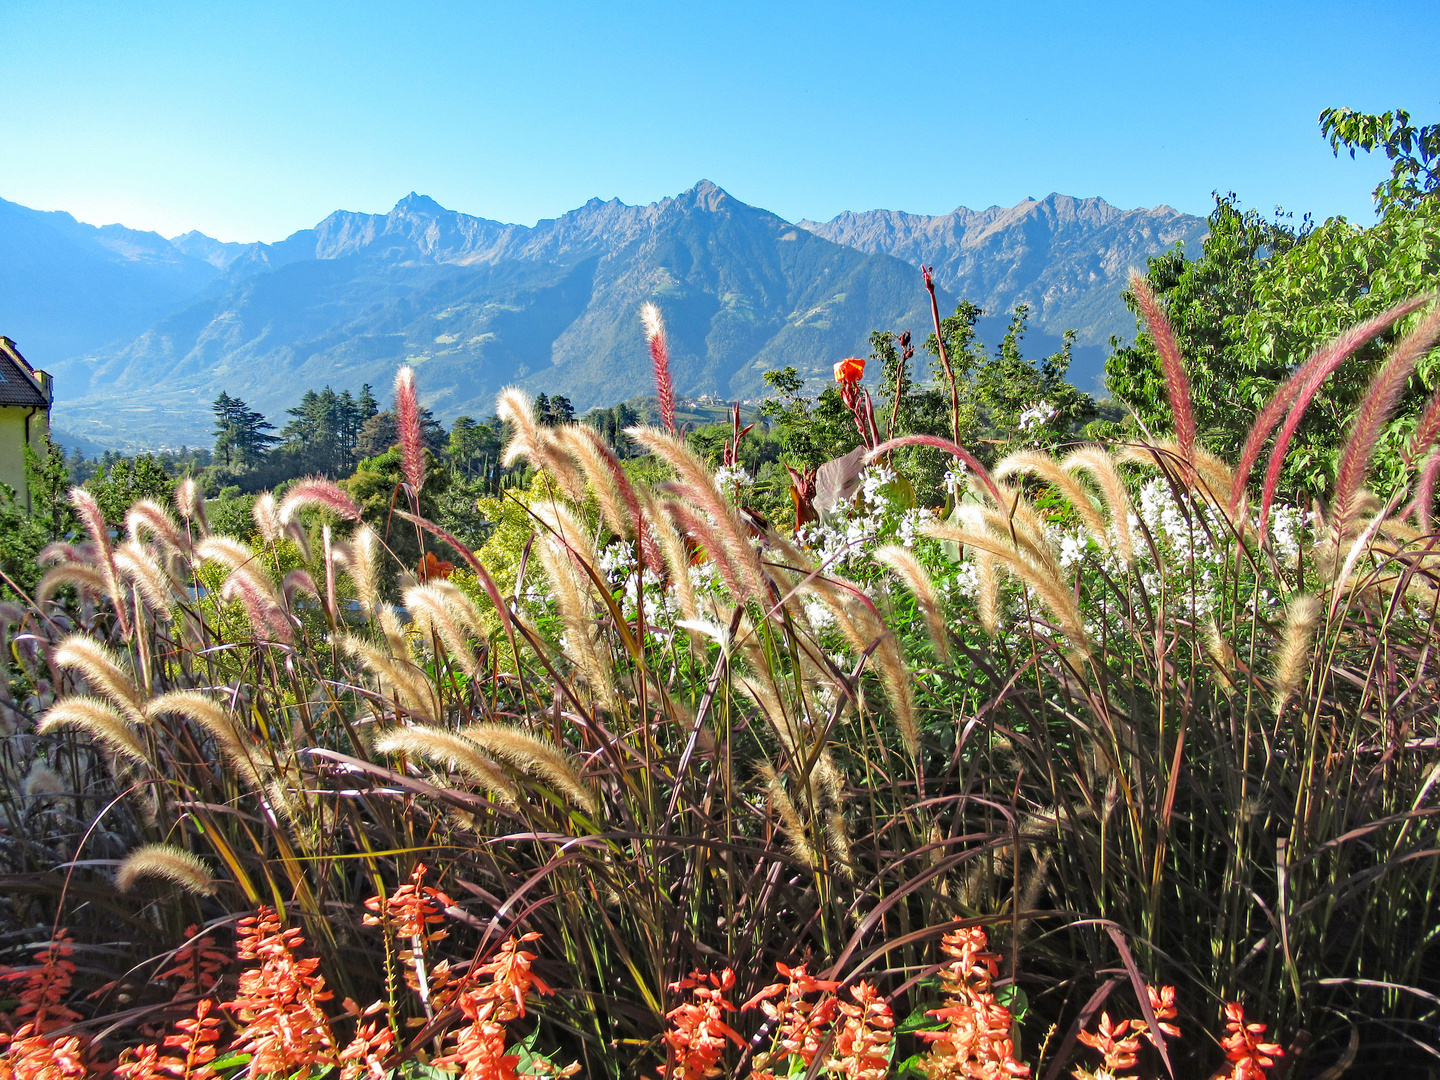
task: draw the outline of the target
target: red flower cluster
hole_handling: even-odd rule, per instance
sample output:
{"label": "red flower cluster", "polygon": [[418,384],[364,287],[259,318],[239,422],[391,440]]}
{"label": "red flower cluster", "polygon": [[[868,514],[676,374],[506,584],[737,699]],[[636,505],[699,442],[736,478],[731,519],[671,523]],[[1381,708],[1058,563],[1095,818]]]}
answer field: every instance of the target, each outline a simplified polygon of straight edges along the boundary
{"label": "red flower cluster", "polygon": [[68,933],[61,929],[37,956],[38,965],[23,969],[0,969],[0,979],[23,983],[18,994],[19,1004],[12,1017],[1,1017],[7,1030],[14,1019],[25,1020],[14,1031],[0,1030],[0,1080],[64,1080],[86,1076],[85,1044],[79,1036],[51,1038],[49,1033],[80,1020],[82,1015],[64,1004],[70,993],[75,967],[69,958],[73,951]]}
{"label": "red flower cluster", "polygon": [[1246,1022],[1243,1005],[1238,1003],[1226,1003],[1224,1008],[1229,1034],[1220,1041],[1232,1066],[1228,1080],[1265,1080],[1265,1069],[1274,1065],[1274,1059],[1283,1056],[1284,1050],[1277,1044],[1259,1042],[1266,1030],[1266,1024]]}
{"label": "red flower cluster", "polygon": [[1003,1077],[1029,1077],[1030,1069],[1016,1058],[1011,1033],[1013,1019],[1008,1009],[998,1003],[990,985],[998,973],[998,955],[987,952],[988,938],[982,927],[975,927],[943,936],[941,949],[955,960],[938,973],[946,994],[946,1006],[926,1013],[946,1022],[945,1029],[918,1033],[932,1046],[925,1062],[926,1074],[932,1078],[980,1078],[998,1080]]}
{"label": "red flower cluster", "polygon": [[[531,933],[505,942],[489,962],[476,968],[447,996],[444,1004],[457,1006],[470,1024],[454,1034],[455,1042],[449,1053],[433,1060],[436,1066],[461,1066],[460,1080],[515,1080],[546,1075],[547,1065],[538,1063],[541,1073],[519,1072],[520,1056],[504,1052],[507,1041],[506,1023],[525,1016],[525,999],[532,990],[540,994],[552,994],[552,989],[530,969],[536,954],[520,949],[520,943],[539,939],[539,933]],[[560,1076],[572,1076],[580,1069],[576,1063],[559,1072]]]}
{"label": "red flower cluster", "polygon": [[690,977],[670,985],[672,991],[690,990],[695,1000],[678,1006],[666,1014],[672,1025],[663,1038],[668,1048],[668,1065],[660,1071],[661,1080],[697,1080],[721,1075],[719,1064],[728,1039],[738,1047],[743,1045],[741,1038],[725,1021],[725,1014],[737,1011],[724,995],[736,985],[733,971],[727,968],[717,975],[694,971]]}
{"label": "red flower cluster", "polygon": [[[1102,1012],[1096,1032],[1081,1031],[1077,1036],[1081,1042],[1099,1051],[1104,1057],[1102,1069],[1112,1075],[1136,1067],[1141,1035],[1153,1043],[1156,1039],[1144,1019],[1122,1020],[1113,1024],[1107,1012]],[[1177,1017],[1174,986],[1165,986],[1159,989],[1146,985],[1150,1005],[1161,1033],[1173,1037],[1179,1037],[1181,1033],[1178,1027],[1169,1021]],[[1090,1076],[1088,1072],[1077,1069],[1075,1076]]]}
{"label": "red flower cluster", "polygon": [[241,976],[237,998],[223,1006],[243,1024],[235,1049],[251,1054],[250,1070],[254,1075],[281,1074],[301,1080],[339,1061],[333,1033],[320,1003],[334,996],[326,989],[323,975],[318,974],[319,959],[298,959],[294,951],[304,943],[299,928],[282,929],[275,909],[262,905],[256,915],[240,921],[237,954],[241,959],[259,961],[259,966],[247,969]]}
{"label": "red flower cluster", "polygon": [[[804,963],[795,969],[776,963],[777,971],[785,980],[766,987],[744,1004],[743,1009],[749,1009],[757,1005],[776,1026],[775,1046],[769,1053],[757,1055],[756,1067],[762,1070],[773,1061],[781,1061],[792,1055],[799,1056],[808,1068],[818,1053],[825,1034],[836,1015],[838,982],[816,979],[808,974]],[[757,1080],[767,1080],[772,1074],[760,1070],[756,1075]],[[816,992],[821,995],[818,1001],[806,1000]]]}

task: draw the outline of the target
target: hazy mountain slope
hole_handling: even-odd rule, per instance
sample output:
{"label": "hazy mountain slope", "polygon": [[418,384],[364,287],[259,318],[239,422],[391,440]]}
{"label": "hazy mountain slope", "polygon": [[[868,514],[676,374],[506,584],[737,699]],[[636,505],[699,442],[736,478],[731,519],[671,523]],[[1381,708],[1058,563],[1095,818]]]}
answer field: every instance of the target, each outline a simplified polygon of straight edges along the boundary
{"label": "hazy mountain slope", "polygon": [[427,403],[443,418],[490,413],[498,390],[511,382],[569,395],[579,410],[650,391],[653,380],[637,313],[647,298],[659,303],[669,324],[676,381],[681,392],[750,397],[763,392],[762,371],[787,364],[826,379],[836,358],[865,351],[868,332],[877,327],[922,329],[928,319],[916,273],[902,261],[833,244],[703,183],[680,196],[641,208],[597,201],[529,229],[458,215],[414,194],[385,216],[339,213],[277,245],[255,245],[226,269],[223,291],[215,290],[126,344],[60,366],[56,372],[66,426],[78,434],[144,444],[208,439],[208,402],[225,389],[278,420],[306,387],[355,388],[367,380],[384,392],[401,362],[416,365]]}
{"label": "hazy mountain slope", "polygon": [[1204,219],[1163,206],[1123,211],[1098,198],[1079,199],[1054,193],[1039,201],[1028,199],[1014,207],[974,211],[961,207],[944,216],[925,216],[885,210],[843,213],[826,223],[805,221],[800,224],[825,238],[867,251],[893,254],[915,266],[934,265],[939,284],[977,303],[993,315],[1002,315],[1021,302],[1030,304],[1032,325],[1055,336],[1076,328],[1080,344],[1102,345],[1111,334],[1133,336],[1135,322],[1120,299],[1130,268],[1143,269],[1147,257],[1184,240],[1187,250],[1197,252],[1207,227]]}
{"label": "hazy mountain slope", "polygon": [[41,212],[0,199],[0,332],[16,340],[25,356],[39,367],[49,368],[61,360],[139,333],[204,289],[218,274],[217,268],[178,249],[158,234],[127,229],[118,225],[99,227],[83,224],[64,212]]}

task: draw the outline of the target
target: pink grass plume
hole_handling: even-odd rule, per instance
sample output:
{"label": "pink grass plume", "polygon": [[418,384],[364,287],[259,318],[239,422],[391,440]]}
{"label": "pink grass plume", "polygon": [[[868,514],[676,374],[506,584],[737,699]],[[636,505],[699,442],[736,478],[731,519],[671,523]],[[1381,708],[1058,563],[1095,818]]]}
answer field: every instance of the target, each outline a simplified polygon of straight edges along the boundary
{"label": "pink grass plume", "polygon": [[313,478],[300,481],[286,496],[279,510],[279,520],[282,525],[288,525],[298,510],[307,505],[318,505],[346,520],[358,522],[361,518],[361,511],[350,495],[333,482],[323,478]]}
{"label": "pink grass plume", "polygon": [[1358,412],[1338,465],[1335,492],[1332,502],[1332,515],[1342,534],[1351,514],[1356,496],[1365,479],[1383,428],[1389,422],[1415,366],[1440,334],[1440,305],[1437,305],[1395,348],[1390,358],[1373,379]]}
{"label": "pink grass plume", "polygon": [[413,368],[408,365],[401,368],[397,374],[394,387],[397,424],[402,458],[402,471],[414,497],[418,497],[425,478],[424,458],[419,406],[415,385],[415,374]]}
{"label": "pink grass plume", "polygon": [[1193,453],[1196,436],[1196,427],[1190,381],[1184,366],[1177,343],[1165,312],[1148,283],[1137,273],[1132,272],[1130,284],[1159,354],[1167,390],[1175,420],[1176,434],[1182,457],[1189,463],[1193,463]]}
{"label": "pink grass plume", "polygon": [[1377,316],[1348,330],[1316,351],[1275,393],[1255,421],[1243,447],[1235,472],[1230,504],[1231,513],[1237,511],[1250,475],[1267,439],[1288,408],[1287,424],[1276,442],[1267,476],[1267,490],[1270,497],[1263,499],[1262,522],[1273,494],[1273,487],[1268,482],[1271,472],[1278,479],[1279,467],[1275,459],[1283,460],[1293,433],[1324,379],[1366,342],[1424,304],[1427,298],[1420,297],[1397,305]]}
{"label": "pink grass plume", "polygon": [[672,435],[675,431],[675,396],[669,367],[668,346],[664,323],[658,307],[653,303],[648,302],[641,307],[641,317],[654,369],[657,396],[659,401],[662,425]]}

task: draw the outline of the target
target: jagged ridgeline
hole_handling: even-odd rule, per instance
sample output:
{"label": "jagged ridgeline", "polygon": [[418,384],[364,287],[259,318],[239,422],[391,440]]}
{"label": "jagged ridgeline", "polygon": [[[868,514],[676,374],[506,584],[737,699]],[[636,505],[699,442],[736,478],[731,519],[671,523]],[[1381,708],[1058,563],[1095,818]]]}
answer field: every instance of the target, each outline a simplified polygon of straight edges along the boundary
{"label": "jagged ridgeline", "polygon": [[1107,334],[1134,330],[1119,298],[1125,271],[1178,239],[1199,237],[1205,221],[1163,209],[1121,212],[1103,202],[1056,196],[1016,207],[925,218],[879,211],[797,226],[703,181],[681,195],[642,207],[598,200],[530,228],[460,214],[412,193],[386,215],[339,212],[277,244],[225,244],[193,232],[172,240],[115,226],[97,228],[1,202],[11,289],[0,297],[0,319],[32,360],[56,374],[60,427],[105,444],[139,446],[209,440],[207,403],[224,389],[271,415],[293,406],[298,387],[381,385],[401,362],[417,367],[438,418],[488,414],[499,388],[512,384],[567,397],[581,410],[649,392],[649,363],[635,313],[647,299],[661,305],[670,330],[678,392],[745,399],[762,395],[764,370],[793,364],[804,375],[827,376],[835,357],[865,353],[872,329],[924,331],[930,323],[915,269],[921,262],[938,264],[946,305],[963,295],[983,303],[1000,330],[1013,303],[1032,305],[1030,349],[1044,353],[1071,326],[1083,330],[1071,376],[1088,387],[1100,369]]}

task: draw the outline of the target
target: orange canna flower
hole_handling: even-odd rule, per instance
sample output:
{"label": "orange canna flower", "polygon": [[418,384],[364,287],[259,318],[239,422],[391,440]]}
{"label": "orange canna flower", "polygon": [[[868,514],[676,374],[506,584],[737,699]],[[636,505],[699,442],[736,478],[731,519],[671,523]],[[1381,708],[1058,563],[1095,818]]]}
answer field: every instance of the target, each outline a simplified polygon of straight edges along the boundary
{"label": "orange canna flower", "polygon": [[843,385],[857,383],[863,378],[866,361],[862,358],[850,357],[837,362],[834,366],[834,375],[836,382]]}
{"label": "orange canna flower", "polygon": [[455,570],[455,566],[451,561],[438,559],[433,552],[427,551],[419,564],[417,576],[423,581],[429,581],[436,578],[443,579],[449,579]]}

